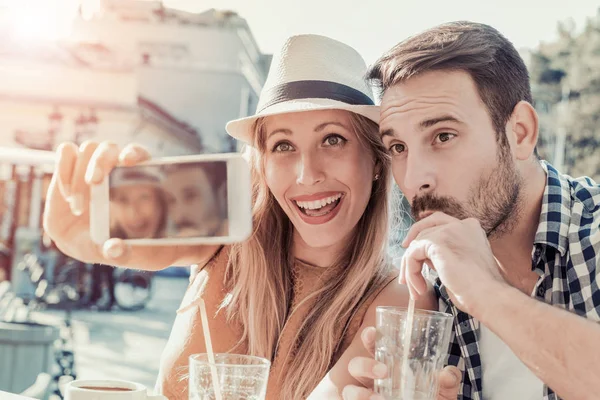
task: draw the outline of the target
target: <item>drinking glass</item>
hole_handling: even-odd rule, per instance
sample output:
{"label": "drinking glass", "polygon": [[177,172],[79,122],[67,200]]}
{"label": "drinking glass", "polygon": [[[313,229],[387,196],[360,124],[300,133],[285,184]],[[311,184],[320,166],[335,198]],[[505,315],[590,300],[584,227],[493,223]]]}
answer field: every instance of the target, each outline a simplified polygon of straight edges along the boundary
{"label": "drinking glass", "polygon": [[215,354],[215,363],[210,365],[208,354],[196,354],[189,357],[189,400],[217,400],[212,373],[216,373],[218,387],[221,395],[221,400],[265,400],[270,365],[270,361],[263,358],[244,355],[228,354]]}
{"label": "drinking glass", "polygon": [[[382,395],[387,400],[436,400],[438,388],[438,375],[443,367],[448,351],[449,342],[452,328],[453,316],[445,313],[421,310],[415,310],[411,332],[410,340],[405,349],[405,338],[408,312],[407,308],[393,307],[376,307],[376,324],[377,334],[375,348],[375,359],[388,367],[388,377],[384,379],[376,379],[374,385],[375,392]],[[403,371],[404,357],[407,351],[407,371]]]}

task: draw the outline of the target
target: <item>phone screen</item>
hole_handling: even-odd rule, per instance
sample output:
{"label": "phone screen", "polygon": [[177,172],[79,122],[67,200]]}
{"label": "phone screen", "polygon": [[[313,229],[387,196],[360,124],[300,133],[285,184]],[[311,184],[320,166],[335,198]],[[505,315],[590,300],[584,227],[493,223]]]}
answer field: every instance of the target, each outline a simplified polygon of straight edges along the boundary
{"label": "phone screen", "polygon": [[171,164],[124,167],[116,167],[111,173],[109,179],[109,203],[110,237],[125,239],[148,239],[228,236],[227,161],[187,162]]}

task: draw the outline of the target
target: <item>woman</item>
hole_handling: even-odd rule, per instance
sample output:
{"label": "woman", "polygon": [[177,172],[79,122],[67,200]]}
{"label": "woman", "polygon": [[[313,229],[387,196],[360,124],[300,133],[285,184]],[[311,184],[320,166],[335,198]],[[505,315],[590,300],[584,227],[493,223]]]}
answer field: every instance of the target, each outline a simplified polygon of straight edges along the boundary
{"label": "woman", "polygon": [[[391,283],[397,274],[385,258],[388,213],[389,157],[380,140],[377,123],[379,115],[370,89],[362,79],[366,66],[360,55],[348,46],[323,36],[303,35],[290,38],[274,58],[255,116],[228,123],[229,134],[249,144],[246,150],[252,170],[254,231],[246,242],[227,247],[129,248],[113,238],[100,248],[77,242],[76,229],[62,225],[57,212],[68,210],[68,198],[75,214],[86,214],[77,197],[85,199],[87,190],[80,180],[81,169],[87,169],[87,182],[98,183],[117,160],[128,165],[148,157],[139,147],[131,147],[118,156],[118,150],[109,144],[84,146],[76,157],[64,146],[50,196],[52,205],[44,223],[56,240],[79,257],[110,259],[126,266],[148,269],[193,263],[208,272],[208,280],[203,297],[207,305],[214,350],[262,356],[272,361],[267,399],[339,398],[343,386],[357,382],[348,373],[348,361],[357,356],[369,356],[360,339],[361,326],[375,325],[375,308],[379,305],[405,305],[409,299],[405,287]],[[205,352],[198,309],[187,305],[201,294],[196,292],[199,282],[193,281],[189,288],[162,358],[158,389],[170,399],[187,399],[186,368],[189,354]],[[422,298],[418,307],[435,308],[433,298]]]}
{"label": "woman", "polygon": [[123,239],[157,238],[164,236],[167,214],[167,199],[161,186],[164,180],[161,174],[154,168],[136,167],[138,168],[124,168],[116,170],[110,177],[109,191],[110,205],[109,209],[110,225],[110,236]]}

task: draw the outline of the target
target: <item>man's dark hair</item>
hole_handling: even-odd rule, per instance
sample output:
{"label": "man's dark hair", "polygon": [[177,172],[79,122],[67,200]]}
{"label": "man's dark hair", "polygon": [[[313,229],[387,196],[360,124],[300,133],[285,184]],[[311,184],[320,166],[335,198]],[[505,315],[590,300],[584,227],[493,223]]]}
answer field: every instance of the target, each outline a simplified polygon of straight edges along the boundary
{"label": "man's dark hair", "polygon": [[215,192],[218,188],[227,183],[227,166],[225,161],[215,161],[213,162],[192,162],[177,164],[168,164],[163,167],[164,172],[167,174],[167,180],[170,173],[171,173],[188,169],[191,170],[196,170],[201,169],[206,175]]}
{"label": "man's dark hair", "polygon": [[424,72],[439,70],[448,70],[465,71],[472,77],[482,100],[489,112],[499,142],[504,145],[508,145],[505,133],[505,126],[516,104],[522,100],[532,103],[532,97],[528,72],[524,62],[511,42],[493,27],[483,24],[464,21],[460,21],[440,25],[403,41],[382,56],[368,72],[367,78],[378,86],[382,94],[390,87]]}

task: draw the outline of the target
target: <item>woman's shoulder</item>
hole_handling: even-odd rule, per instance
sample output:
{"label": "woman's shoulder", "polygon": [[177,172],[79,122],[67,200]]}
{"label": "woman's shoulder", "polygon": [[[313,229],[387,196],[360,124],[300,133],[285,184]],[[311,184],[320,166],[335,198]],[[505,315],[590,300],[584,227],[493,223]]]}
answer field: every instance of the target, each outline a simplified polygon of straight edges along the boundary
{"label": "woman's shoulder", "polygon": [[190,278],[188,287],[178,313],[183,312],[196,305],[201,297],[210,302],[213,300],[218,302],[222,301],[226,288],[226,271],[229,255],[229,246],[221,246],[213,255],[209,260],[202,265],[197,264],[190,267]]}
{"label": "woman's shoulder", "polygon": [[219,273],[216,271],[220,271],[224,272],[228,262],[231,248],[231,246],[221,245],[223,246],[216,247],[214,252],[207,260],[200,263],[191,265],[190,268],[190,286],[196,279],[196,278],[201,271],[205,270],[208,272]]}

